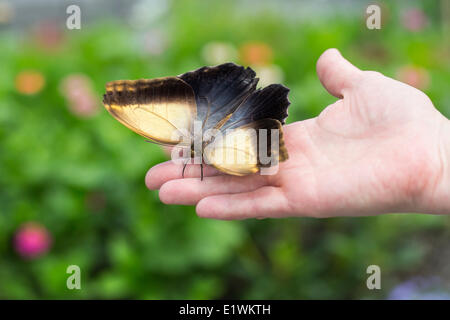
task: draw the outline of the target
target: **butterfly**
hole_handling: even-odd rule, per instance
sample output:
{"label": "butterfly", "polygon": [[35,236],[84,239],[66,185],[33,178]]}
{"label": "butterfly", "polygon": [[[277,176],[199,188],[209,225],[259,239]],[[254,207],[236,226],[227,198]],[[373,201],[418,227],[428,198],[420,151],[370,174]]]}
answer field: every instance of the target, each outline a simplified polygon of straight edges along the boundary
{"label": "butterfly", "polygon": [[[201,177],[203,181],[203,162],[208,163],[223,173],[240,176],[256,173],[262,168],[271,167],[289,158],[283,139],[282,127],[287,116],[289,89],[280,84],[272,84],[264,88],[255,89],[259,80],[251,67],[244,68],[233,63],[226,63],[217,66],[205,67],[173,77],[133,80],[118,80],[107,83],[103,101],[105,107],[113,117],[130,129],[154,143],[167,146],[179,146],[191,152],[188,159],[200,157]],[[186,165],[186,160],[182,173],[183,178]],[[266,132],[265,138],[259,133]]]}

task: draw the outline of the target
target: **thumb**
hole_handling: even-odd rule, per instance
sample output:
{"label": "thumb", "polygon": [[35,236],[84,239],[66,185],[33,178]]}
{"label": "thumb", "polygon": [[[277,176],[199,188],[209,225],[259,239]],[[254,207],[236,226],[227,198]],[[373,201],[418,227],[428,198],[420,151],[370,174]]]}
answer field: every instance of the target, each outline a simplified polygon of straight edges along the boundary
{"label": "thumb", "polygon": [[343,91],[350,88],[355,84],[356,84],[362,73],[362,71],[353,65],[343,57],[337,49],[331,48],[333,49],[327,49],[318,59],[316,68],[319,79],[327,91],[331,94],[339,98],[343,98]]}

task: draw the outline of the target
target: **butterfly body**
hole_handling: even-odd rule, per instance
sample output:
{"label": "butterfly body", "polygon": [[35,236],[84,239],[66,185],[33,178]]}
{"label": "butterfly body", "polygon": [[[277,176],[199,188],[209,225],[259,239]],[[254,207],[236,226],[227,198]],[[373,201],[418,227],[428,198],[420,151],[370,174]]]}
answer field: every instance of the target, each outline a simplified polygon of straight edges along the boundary
{"label": "butterfly body", "polygon": [[[103,102],[107,110],[121,123],[152,142],[163,145],[181,147],[190,151],[189,158],[198,158],[228,174],[239,175],[252,174],[265,167],[269,167],[288,158],[282,135],[282,126],[287,115],[287,109],[290,103],[287,97],[289,89],[279,84],[274,84],[262,89],[256,89],[258,79],[251,68],[246,68],[229,63],[213,67],[205,67],[174,77],[151,79],[113,81],[106,84],[106,91]],[[270,156],[271,162],[266,164],[263,152]]]}

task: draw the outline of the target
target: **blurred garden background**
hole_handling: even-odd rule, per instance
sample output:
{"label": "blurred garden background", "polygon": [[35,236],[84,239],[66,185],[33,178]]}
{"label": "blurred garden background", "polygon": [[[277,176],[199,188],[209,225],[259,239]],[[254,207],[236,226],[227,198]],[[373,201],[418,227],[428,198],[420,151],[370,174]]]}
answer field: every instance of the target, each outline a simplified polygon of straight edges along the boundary
{"label": "blurred garden background", "polygon": [[[151,166],[168,159],[163,151],[121,125],[106,112],[101,103],[105,83],[110,80],[148,78],[180,74],[204,66],[230,61],[254,67],[263,84],[282,83],[290,88],[289,122],[315,117],[329,104],[335,101],[321,86],[315,73],[315,61],[326,48],[335,47],[360,68],[377,70],[425,91],[444,115],[450,117],[450,1],[282,1],[250,0],[243,1],[135,0],[110,1],[0,0],[0,299],[84,299],[89,298],[188,299],[237,298],[276,299],[347,299],[450,298],[450,217],[404,214],[357,218],[216,221],[197,218],[193,207],[168,206],[159,202],[157,192],[147,190],[144,183],[145,173]],[[366,7],[377,3],[383,12],[381,30],[369,30],[366,26]],[[381,266],[382,290],[368,290],[366,268],[373,264]],[[68,290],[66,267],[77,264],[81,269],[81,290]],[[81,8],[81,29],[68,30],[66,9],[72,3]]]}

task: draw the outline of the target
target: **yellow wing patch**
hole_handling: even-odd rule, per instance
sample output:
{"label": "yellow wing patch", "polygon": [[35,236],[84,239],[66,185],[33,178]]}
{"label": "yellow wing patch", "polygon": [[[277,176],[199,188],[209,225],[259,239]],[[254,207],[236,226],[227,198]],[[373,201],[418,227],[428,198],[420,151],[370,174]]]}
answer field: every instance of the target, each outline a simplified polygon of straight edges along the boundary
{"label": "yellow wing patch", "polygon": [[110,82],[106,84],[106,93],[103,101],[106,108],[117,120],[130,129],[150,140],[162,144],[174,145],[184,142],[189,143],[191,127],[196,115],[196,104],[194,94],[191,87],[182,80],[175,77],[168,77],[148,80],[123,80]]}
{"label": "yellow wing patch", "polygon": [[[214,136],[214,140],[205,146],[203,153],[205,162],[213,166],[217,169],[228,174],[241,176],[258,172],[261,167],[270,167],[288,159],[288,154],[284,143],[281,124],[278,120],[270,119],[262,119],[245,125],[240,127],[222,132]],[[273,145],[272,135],[276,133],[271,130],[277,130],[277,135]],[[262,135],[266,135],[263,140]]]}
{"label": "yellow wing patch", "polygon": [[223,135],[216,135],[214,142],[206,146],[203,154],[205,162],[213,166],[219,170],[228,174],[237,175],[243,175],[255,173],[259,170],[258,166],[257,139],[255,132],[252,128],[237,128]]}

